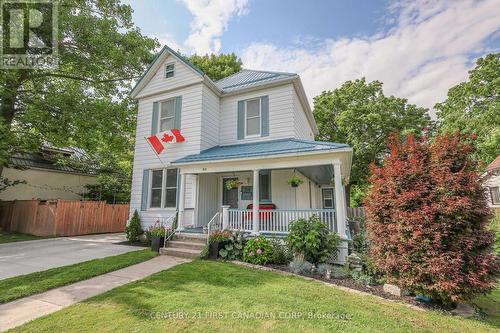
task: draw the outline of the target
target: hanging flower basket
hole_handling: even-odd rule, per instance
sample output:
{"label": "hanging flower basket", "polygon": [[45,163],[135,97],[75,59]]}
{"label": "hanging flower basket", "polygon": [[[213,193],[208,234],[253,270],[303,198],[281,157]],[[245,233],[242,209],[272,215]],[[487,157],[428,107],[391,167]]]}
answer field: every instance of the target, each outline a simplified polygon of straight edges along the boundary
{"label": "hanging flower basket", "polygon": [[287,182],[287,183],[293,187],[297,187],[303,183],[304,183],[304,180],[301,178],[295,175],[294,175],[288,179]]}
{"label": "hanging flower basket", "polygon": [[229,190],[238,188],[242,183],[237,179],[231,179],[226,182],[226,188]]}

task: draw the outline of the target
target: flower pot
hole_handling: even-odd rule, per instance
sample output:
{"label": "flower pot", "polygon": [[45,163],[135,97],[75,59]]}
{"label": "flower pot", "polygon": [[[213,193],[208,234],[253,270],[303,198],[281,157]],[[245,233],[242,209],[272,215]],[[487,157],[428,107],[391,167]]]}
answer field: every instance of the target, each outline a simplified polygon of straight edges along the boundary
{"label": "flower pot", "polygon": [[294,183],[290,185],[294,188],[296,188],[300,185],[298,184]]}
{"label": "flower pot", "polygon": [[209,247],[209,258],[212,259],[217,259],[219,255],[219,251],[224,248],[227,243],[229,243],[226,241],[222,241],[224,242],[212,242]]}
{"label": "flower pot", "polygon": [[162,236],[151,236],[151,250],[155,252],[159,252],[159,248],[163,246],[164,241],[164,237]]}

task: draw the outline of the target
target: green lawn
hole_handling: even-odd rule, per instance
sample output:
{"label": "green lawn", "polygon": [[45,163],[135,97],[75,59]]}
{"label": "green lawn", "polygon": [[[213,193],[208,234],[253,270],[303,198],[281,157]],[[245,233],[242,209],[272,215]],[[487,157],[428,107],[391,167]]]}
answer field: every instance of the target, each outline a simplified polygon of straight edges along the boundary
{"label": "green lawn", "polygon": [[477,297],[473,302],[476,306],[480,308],[483,313],[485,317],[485,320],[493,324],[498,327],[500,327],[500,287],[498,287],[491,292],[491,293]]}
{"label": "green lawn", "polygon": [[[345,292],[314,281],[309,281],[296,277],[286,277],[275,273],[249,269],[228,263],[205,261],[193,261],[153,275],[143,280],[131,283],[48,316],[40,318],[12,331],[14,332],[195,332],[412,332],[499,332],[495,326],[472,319],[465,319],[443,315],[435,311],[420,311],[370,296],[364,296]],[[344,319],[338,319],[336,315],[344,315]]]}
{"label": "green lawn", "polygon": [[119,255],[96,259],[80,263],[56,268],[1,280],[0,281],[0,303],[3,303],[65,285],[83,280],[125,267],[148,260],[158,254],[147,249],[145,250],[134,251]]}
{"label": "green lawn", "polygon": [[5,243],[21,241],[25,241],[41,239],[47,238],[48,237],[43,237],[26,234],[16,233],[11,233],[3,231],[0,231],[0,244]]}

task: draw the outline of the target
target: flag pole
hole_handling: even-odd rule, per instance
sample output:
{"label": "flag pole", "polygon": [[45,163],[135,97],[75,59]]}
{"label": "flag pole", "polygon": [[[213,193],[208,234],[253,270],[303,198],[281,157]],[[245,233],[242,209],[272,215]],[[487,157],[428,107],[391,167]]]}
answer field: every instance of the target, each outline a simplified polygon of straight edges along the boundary
{"label": "flag pole", "polygon": [[153,151],[154,153],[165,168],[169,167],[166,165],[165,164],[156,152],[155,150],[147,138],[147,137],[144,136],[144,138],[147,142],[150,147]]}

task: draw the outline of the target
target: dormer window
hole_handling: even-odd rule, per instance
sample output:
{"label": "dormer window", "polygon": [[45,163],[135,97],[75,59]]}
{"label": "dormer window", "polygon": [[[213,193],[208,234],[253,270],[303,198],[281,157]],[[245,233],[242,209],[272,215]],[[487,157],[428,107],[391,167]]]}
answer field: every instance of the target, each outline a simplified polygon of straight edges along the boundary
{"label": "dormer window", "polygon": [[174,63],[171,63],[166,65],[166,72],[165,77],[168,78],[174,77]]}

